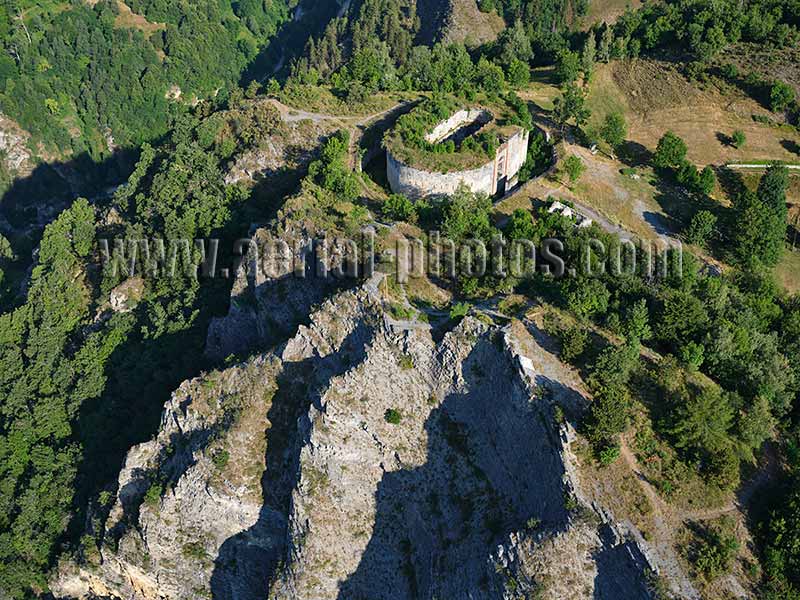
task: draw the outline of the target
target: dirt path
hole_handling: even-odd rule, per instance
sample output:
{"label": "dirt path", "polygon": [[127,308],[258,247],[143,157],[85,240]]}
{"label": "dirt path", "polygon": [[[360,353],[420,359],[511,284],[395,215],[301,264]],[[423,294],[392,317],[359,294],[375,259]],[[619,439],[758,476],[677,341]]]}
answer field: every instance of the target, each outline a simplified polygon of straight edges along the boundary
{"label": "dirt path", "polygon": [[[527,318],[515,325],[513,324],[515,336],[521,345],[520,350],[530,361],[535,373],[535,383],[549,389],[556,396],[556,401],[563,406],[577,408],[584,403],[589,396],[578,373],[572,368],[564,364],[559,358],[553,342],[531,319]],[[653,519],[656,533],[653,540],[645,540],[638,536],[638,542],[647,548],[649,559],[681,600],[701,600],[701,596],[693,585],[680,563],[674,549],[674,530],[672,526],[671,511],[641,474],[636,458],[623,440],[621,454],[625,462],[636,476],[653,508]],[[629,523],[629,527],[632,531],[636,528]]]}
{"label": "dirt path", "polygon": [[289,106],[274,98],[270,98],[269,102],[273,104],[278,110],[283,120],[287,122],[295,122],[303,120],[310,120],[314,122],[333,121],[338,121],[353,127],[362,127],[381,117],[385,116],[405,105],[405,101],[395,104],[384,110],[367,115],[336,115],[327,113],[311,112]]}
{"label": "dirt path", "polygon": [[[653,510],[653,520],[656,531],[653,541],[649,543],[654,552],[654,558],[659,568],[681,598],[701,598],[681,566],[675,551],[675,534],[677,530],[676,523],[688,521],[706,521],[739,512],[752,501],[755,493],[771,478],[776,474],[778,466],[776,457],[769,449],[765,452],[766,464],[760,466],[756,475],[744,483],[738,491],[736,498],[717,508],[687,512],[677,511],[667,504],[642,474],[637,458],[623,437],[621,444],[621,457],[636,477],[642,491],[648,499]],[[734,575],[730,574],[725,577],[725,584],[734,597],[739,598],[751,597]]]}
{"label": "dirt path", "polygon": [[282,103],[276,99],[270,97],[269,102],[277,108],[284,122],[296,122],[304,120],[309,120],[316,123],[327,121],[342,121],[346,118],[334,115],[322,113],[311,112],[291,107]]}
{"label": "dirt path", "polygon": [[408,105],[410,101],[402,101],[392,105],[384,110],[366,115],[338,115],[307,111],[291,107],[274,98],[270,98],[269,102],[277,108],[283,121],[289,123],[309,120],[315,123],[328,122],[339,124],[342,129],[347,129],[350,135],[349,154],[349,162],[351,170],[358,170],[358,164],[360,159],[359,150],[364,133],[370,124]]}
{"label": "dirt path", "polygon": [[675,551],[675,529],[672,525],[672,510],[660,497],[641,472],[637,459],[623,438],[621,445],[621,456],[634,474],[653,509],[653,521],[656,532],[654,539],[648,542],[652,552],[652,557],[662,576],[668,581],[674,592],[678,594],[680,598],[690,600],[702,600],[700,595],[681,566]]}

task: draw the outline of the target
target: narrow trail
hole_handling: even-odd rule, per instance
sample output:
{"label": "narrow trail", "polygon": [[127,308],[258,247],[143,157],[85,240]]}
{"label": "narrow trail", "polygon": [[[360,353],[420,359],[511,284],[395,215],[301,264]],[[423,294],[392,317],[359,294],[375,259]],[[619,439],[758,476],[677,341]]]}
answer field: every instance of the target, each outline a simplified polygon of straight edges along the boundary
{"label": "narrow trail", "polygon": [[701,596],[694,586],[682,567],[675,552],[675,528],[671,526],[671,515],[672,511],[660,497],[650,483],[646,480],[639,467],[638,461],[623,437],[620,447],[620,454],[636,477],[644,494],[648,498],[653,510],[653,521],[656,531],[654,539],[648,542],[652,551],[654,561],[662,576],[668,581],[672,588],[681,598],[689,600],[701,600]]}
{"label": "narrow trail", "polygon": [[[757,474],[746,481],[739,488],[735,497],[720,507],[690,511],[681,511],[679,518],[684,521],[691,520],[695,521],[712,520],[731,513],[742,510],[749,505],[755,493],[765,484],[777,474],[777,458],[768,450],[765,454],[766,464],[759,467]],[[660,496],[642,473],[638,460],[623,437],[621,444],[621,455],[637,478],[643,491],[650,501],[654,509],[658,509],[662,514],[675,512]]]}
{"label": "narrow trail", "polygon": [[336,115],[328,113],[312,112],[294,108],[287,105],[274,98],[270,98],[269,102],[276,107],[283,121],[287,123],[294,123],[307,120],[316,123],[328,122],[335,123],[350,133],[349,158],[350,168],[355,171],[359,165],[359,149],[365,131],[370,124],[403,108],[413,101],[405,100],[392,105],[381,111],[366,115]]}
{"label": "narrow trail", "polygon": [[338,115],[327,113],[313,112],[295,108],[287,105],[274,98],[269,98],[269,102],[277,108],[282,118],[286,122],[295,122],[305,120],[310,120],[314,122],[331,121],[337,121],[352,127],[362,127],[379,118],[385,116],[398,109],[406,105],[407,101],[399,102],[381,111],[367,115]]}
{"label": "narrow trail", "polygon": [[[650,543],[659,567],[681,598],[701,598],[681,566],[675,551],[675,543],[676,523],[690,521],[707,521],[738,512],[750,504],[756,492],[768,481],[776,475],[778,468],[778,460],[768,447],[765,453],[766,463],[759,468],[757,474],[745,482],[739,489],[736,497],[720,507],[687,512],[678,512],[666,503],[642,473],[638,460],[623,437],[620,447],[621,457],[636,477],[653,510],[653,520],[656,530],[655,539]],[[726,578],[728,587],[737,598],[749,597],[747,593],[736,578],[730,575]]]}
{"label": "narrow trail", "polygon": [[[626,463],[636,475],[653,507],[653,518],[656,528],[655,540],[645,540],[638,535],[638,542],[648,549],[648,557],[681,600],[702,600],[701,596],[695,588],[682,567],[674,550],[674,532],[670,526],[670,521],[664,513],[667,508],[658,497],[656,492],[641,476],[635,457],[627,445],[622,443],[621,453]],[[583,401],[590,397],[578,372],[561,362],[552,340],[531,320],[525,319],[521,324],[528,336],[517,336],[522,342],[521,352],[531,361],[538,384],[546,386],[548,381],[558,381],[565,385],[558,386],[563,396],[556,399],[563,406],[570,406],[576,399],[576,395]],[[629,530],[635,529],[633,525],[628,523]]]}

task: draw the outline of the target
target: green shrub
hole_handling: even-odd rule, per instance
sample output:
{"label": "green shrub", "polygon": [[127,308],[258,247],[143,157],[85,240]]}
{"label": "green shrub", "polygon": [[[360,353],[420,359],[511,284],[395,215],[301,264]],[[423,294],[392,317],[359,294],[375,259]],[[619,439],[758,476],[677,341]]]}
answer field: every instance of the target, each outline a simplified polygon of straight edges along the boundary
{"label": "green shrub", "polygon": [[738,552],[739,546],[734,534],[715,530],[709,531],[707,530],[701,533],[701,537],[693,554],[692,561],[694,567],[708,579],[712,580],[730,571],[733,560]]}
{"label": "green shrub", "polygon": [[603,447],[598,453],[598,460],[602,466],[609,466],[618,460],[620,456],[620,447],[618,443],[612,444]]}
{"label": "green shrub", "polygon": [[569,155],[564,161],[562,165],[562,171],[569,179],[572,184],[575,184],[581,177],[585,170],[585,166],[580,158],[575,155]]}
{"label": "green shrub", "polygon": [[384,418],[387,423],[395,425],[399,424],[402,420],[402,415],[400,411],[394,408],[390,408],[385,411]]}
{"label": "green shrub", "polygon": [[386,201],[383,206],[382,211],[387,218],[397,221],[416,222],[416,211],[413,202],[403,195],[399,194],[392,194]]}
{"label": "green shrub", "polygon": [[705,245],[714,232],[717,222],[717,217],[712,213],[706,210],[702,210],[694,215],[689,225],[684,232],[685,239],[689,243],[701,246]]}
{"label": "green shrub", "polygon": [[393,303],[389,307],[389,311],[393,318],[397,320],[411,320],[416,316],[416,311],[410,308],[400,304]]}
{"label": "green shrub", "polygon": [[449,314],[450,319],[455,321],[459,321],[465,317],[469,312],[470,308],[470,304],[464,302],[460,302],[452,305]]}
{"label": "green shrub", "polygon": [[684,141],[678,136],[671,131],[667,131],[659,140],[656,151],[653,158],[653,162],[655,166],[663,168],[672,167],[679,167],[684,163],[687,151],[687,147]]}
{"label": "green shrub", "polygon": [[600,133],[603,138],[608,144],[614,148],[621,146],[625,141],[627,134],[627,125],[624,116],[620,113],[611,113],[606,116],[602,127]]}
{"label": "green shrub", "polygon": [[542,524],[542,520],[540,518],[532,517],[526,521],[526,528],[530,531],[534,531],[539,528]]}
{"label": "green shrub", "polygon": [[770,107],[775,112],[779,112],[785,110],[795,99],[795,93],[794,88],[787,84],[777,80],[773,85],[770,91]]}
{"label": "green shrub", "polygon": [[146,492],[144,498],[144,502],[147,506],[152,507],[156,507],[159,503],[162,495],[164,491],[163,485],[158,482],[153,482],[150,486]]}
{"label": "green shrub", "polygon": [[228,463],[230,456],[228,451],[224,449],[217,449],[212,455],[212,461],[215,467],[219,470],[223,470]]}
{"label": "green shrub", "polygon": [[736,78],[739,74],[738,67],[734,64],[730,63],[726,63],[721,68],[723,76],[727,79],[731,80]]}
{"label": "green shrub", "polygon": [[575,495],[568,491],[565,491],[563,495],[565,509],[570,512],[576,511],[580,505]]}
{"label": "green shrub", "polygon": [[572,362],[580,356],[585,350],[587,346],[589,338],[588,332],[585,328],[578,326],[572,326],[562,331],[560,340],[562,348],[561,353],[562,359],[568,362]]}
{"label": "green shrub", "polygon": [[201,543],[197,542],[190,542],[183,545],[182,549],[182,553],[184,557],[192,559],[203,559],[207,557],[207,554],[204,547]]}

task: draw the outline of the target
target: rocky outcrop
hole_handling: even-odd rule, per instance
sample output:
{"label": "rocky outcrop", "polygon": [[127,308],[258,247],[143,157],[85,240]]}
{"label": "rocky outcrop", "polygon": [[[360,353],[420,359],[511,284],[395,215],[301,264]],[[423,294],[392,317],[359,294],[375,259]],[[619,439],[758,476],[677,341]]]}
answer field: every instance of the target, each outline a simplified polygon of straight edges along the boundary
{"label": "rocky outcrop", "polygon": [[451,8],[444,23],[442,39],[449,43],[465,43],[470,47],[495,41],[505,27],[505,23],[502,17],[495,11],[485,13],[479,10],[477,0],[450,0]]}
{"label": "rocky outcrop", "polygon": [[228,185],[243,181],[257,183],[263,180],[274,179],[285,173],[304,168],[323,139],[336,130],[336,124],[332,122],[307,120],[293,120],[284,116],[279,135],[266,136],[257,147],[244,152],[231,166],[225,180]]}
{"label": "rocky outcrop", "polygon": [[[211,322],[207,335],[206,354],[212,358],[221,359],[233,355],[244,355],[258,348],[268,347],[290,336],[300,323],[307,321],[312,308],[345,283],[353,283],[355,279],[347,277],[345,262],[353,258],[345,241],[337,238],[323,239],[317,236],[318,231],[313,222],[284,218],[269,227],[255,229],[242,251],[243,258],[236,270],[228,314]],[[342,277],[337,277],[337,269],[342,269]]]}
{"label": "rocky outcrop", "polygon": [[487,13],[479,11],[477,0],[416,0],[417,10],[421,25],[416,42],[431,46],[434,42],[441,41],[448,43],[465,43],[469,46],[475,46],[494,41],[505,26],[503,18],[495,11]]}
{"label": "rocky outcrop", "polygon": [[86,551],[81,565],[64,565],[52,588],[57,595],[74,597],[247,599],[252,598],[520,598],[537,591],[549,598],[648,598],[643,572],[648,569],[635,541],[598,507],[586,506],[577,484],[567,431],[553,420],[552,402],[579,405],[585,401],[578,383],[555,378],[555,360],[521,324],[504,328],[485,318],[468,317],[436,341],[430,330],[393,321],[385,315],[376,279],[356,290],[339,293],[322,304],[288,342],[241,365],[185,383],[166,404],[158,437],[129,452],[96,557]]}
{"label": "rocky outcrop", "polygon": [[31,152],[28,146],[30,135],[21,128],[17,123],[0,113],[0,156],[7,171],[11,174],[17,176],[23,176],[29,174],[33,167]]}

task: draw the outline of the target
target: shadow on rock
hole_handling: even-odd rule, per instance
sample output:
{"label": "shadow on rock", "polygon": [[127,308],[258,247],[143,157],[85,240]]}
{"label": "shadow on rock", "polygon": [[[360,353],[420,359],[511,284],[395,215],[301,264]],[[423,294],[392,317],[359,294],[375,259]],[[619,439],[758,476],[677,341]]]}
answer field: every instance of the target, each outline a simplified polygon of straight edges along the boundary
{"label": "shadow on rock", "polygon": [[597,567],[597,573],[593,598],[597,600],[649,600],[653,597],[650,591],[647,580],[643,573],[650,571],[645,557],[635,543],[631,541],[620,541],[610,527],[606,525],[600,528],[600,536],[603,545],[594,556]]}
{"label": "shadow on rock", "polygon": [[451,394],[431,412],[425,425],[428,436],[427,461],[423,466],[385,473],[376,493],[376,511],[374,531],[355,573],[340,586],[339,600],[421,598],[502,598],[507,575],[496,570],[491,558],[498,545],[506,542],[510,533],[524,529],[529,519],[536,519],[551,531],[565,530],[568,520],[562,481],[564,470],[555,429],[540,408],[530,402],[529,392],[518,378],[510,376],[514,367],[504,353],[500,358],[496,342],[481,338],[462,367],[467,392]]}
{"label": "shadow on rock", "polygon": [[320,390],[324,390],[332,379],[345,373],[352,364],[358,364],[365,356],[365,346],[371,334],[367,325],[361,323],[345,340],[338,351],[321,358],[315,356],[299,362],[285,364],[268,415],[266,466],[261,481],[263,504],[258,520],[252,527],[226,540],[221,547],[215,562],[211,580],[211,589],[213,600],[236,600],[263,599],[267,597],[270,582],[280,562],[286,556],[286,543],[289,538],[288,521],[292,492],[298,486],[299,468],[299,456],[309,430],[308,413],[312,405],[320,409]]}

